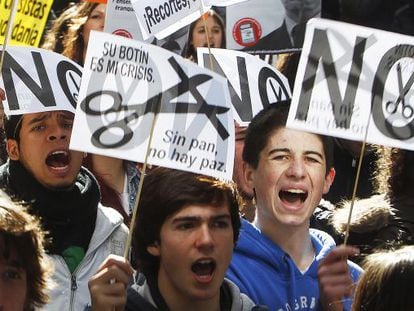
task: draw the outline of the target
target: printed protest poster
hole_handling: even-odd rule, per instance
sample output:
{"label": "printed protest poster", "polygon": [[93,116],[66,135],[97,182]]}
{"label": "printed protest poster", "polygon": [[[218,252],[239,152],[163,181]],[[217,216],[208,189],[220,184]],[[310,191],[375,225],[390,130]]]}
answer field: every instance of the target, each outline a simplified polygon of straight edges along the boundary
{"label": "printed protest poster", "polygon": [[307,21],[314,17],[319,17],[321,13],[321,0],[250,0],[226,8],[226,33],[227,43],[226,47],[230,49],[254,51],[278,51],[289,50],[302,47],[305,30]]}
{"label": "printed protest poster", "polygon": [[[266,106],[291,98],[291,92],[287,78],[273,67],[256,57],[243,52],[215,48],[211,49],[212,61],[212,69],[221,75],[226,77],[232,104],[234,118],[241,126],[247,126],[253,117]],[[211,65],[209,51],[207,48],[197,48],[199,66],[209,69]]]}
{"label": "printed protest poster", "polygon": [[206,6],[203,6],[201,0],[131,0],[132,5],[139,23],[144,40],[146,40],[152,36],[154,36],[158,39],[162,39],[191,23],[201,17],[202,13],[210,8]]}
{"label": "printed protest poster", "polygon": [[[38,46],[40,42],[53,1],[54,0],[16,0],[18,3],[17,12],[13,22],[11,37],[9,41],[10,45]],[[5,38],[7,26],[9,22],[12,0],[2,0],[0,3],[0,44],[3,44]]]}
{"label": "printed protest poster", "polygon": [[149,142],[150,130],[156,113],[157,116],[148,160],[150,164],[205,174],[231,180],[234,155],[234,124],[226,80],[222,77],[162,48],[141,42],[100,32],[91,32],[90,45],[95,49],[88,49],[86,58],[70,148],[140,162],[144,161]]}
{"label": "printed protest poster", "polygon": [[74,113],[80,86],[82,73],[82,69],[78,64],[67,58],[59,54],[46,50],[33,47],[13,46],[8,46],[5,53],[3,66],[0,79],[0,88],[4,89],[6,93],[6,99],[3,104],[6,115],[14,115],[47,111],[62,110],[66,110]]}
{"label": "printed protest poster", "polygon": [[149,36],[146,40],[144,40],[136,14],[130,0],[115,0],[113,1],[109,1],[107,5],[106,15],[104,31],[113,34],[122,36],[140,41],[144,41],[164,48],[179,55],[183,55],[188,38],[189,26],[185,26],[163,39],[158,39],[153,36]]}
{"label": "printed protest poster", "polygon": [[104,31],[109,33],[122,36],[136,40],[142,40],[143,38],[142,34],[140,30],[139,24],[130,0],[116,0],[112,1],[108,1],[107,5],[105,22]]}
{"label": "printed protest poster", "polygon": [[414,37],[343,23],[320,19],[314,19],[308,23],[303,51],[301,56],[292,99],[292,104],[288,120],[288,126],[297,129],[349,139],[363,141],[367,132],[367,142],[414,150],[414,100],[413,96],[414,72]]}

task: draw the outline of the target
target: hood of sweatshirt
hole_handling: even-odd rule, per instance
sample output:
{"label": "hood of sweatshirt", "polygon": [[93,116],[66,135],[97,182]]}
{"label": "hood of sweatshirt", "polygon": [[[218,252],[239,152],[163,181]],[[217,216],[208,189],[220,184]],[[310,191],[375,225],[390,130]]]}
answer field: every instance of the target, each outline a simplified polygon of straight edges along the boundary
{"label": "hood of sweatshirt", "polygon": [[[286,263],[285,258],[290,256],[265,235],[261,233],[260,229],[245,220],[242,220],[242,226],[240,230],[240,236],[236,246],[235,252],[240,255],[255,258],[264,265],[268,265],[277,268],[282,274],[286,274],[286,278],[290,276],[290,271],[286,269]],[[322,231],[314,229],[310,229],[309,231],[315,251],[315,259],[319,259],[325,257],[330,250],[336,246],[332,237],[326,233]],[[313,276],[317,277],[317,265],[312,264],[309,268],[308,272]],[[301,273],[297,268],[297,273]]]}

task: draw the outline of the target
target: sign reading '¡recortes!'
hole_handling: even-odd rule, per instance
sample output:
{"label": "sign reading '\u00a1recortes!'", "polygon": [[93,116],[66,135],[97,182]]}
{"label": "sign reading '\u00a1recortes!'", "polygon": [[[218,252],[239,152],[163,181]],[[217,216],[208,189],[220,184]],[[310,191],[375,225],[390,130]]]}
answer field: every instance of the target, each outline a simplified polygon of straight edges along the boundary
{"label": "sign reading '\u00a1recortes!'", "polygon": [[[13,22],[10,44],[17,45],[38,46],[40,42],[47,20],[53,1],[54,0],[19,0],[17,9],[17,13]],[[7,26],[9,22],[12,2],[11,0],[0,0],[0,44],[3,44],[5,38]]]}
{"label": "sign reading '\u00a1recortes!'", "polygon": [[320,19],[315,19],[307,24],[306,36],[297,74],[288,122],[288,127],[355,140],[363,140],[367,132],[367,142],[414,150],[414,38],[369,28]]}
{"label": "sign reading '\u00a1recortes!'", "polygon": [[156,37],[158,39],[162,39],[194,21],[201,16],[202,1],[198,0],[131,0],[132,4],[139,23],[144,40],[148,39],[151,35]]}
{"label": "sign reading '\u00a1recortes!'", "polygon": [[[227,86],[224,78],[164,49],[145,43],[94,31],[90,35],[90,46],[95,47],[87,52],[70,148],[83,151],[140,162],[144,162],[148,150],[148,163],[155,165],[190,171],[227,179],[231,179],[233,167],[234,149],[234,126]],[[155,122],[152,141],[149,139],[153,122]]]}

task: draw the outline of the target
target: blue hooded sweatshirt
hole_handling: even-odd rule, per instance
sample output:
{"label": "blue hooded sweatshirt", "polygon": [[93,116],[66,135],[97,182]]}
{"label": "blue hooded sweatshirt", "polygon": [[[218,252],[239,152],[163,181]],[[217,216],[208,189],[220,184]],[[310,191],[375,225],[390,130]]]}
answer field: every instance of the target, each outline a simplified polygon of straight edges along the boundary
{"label": "blue hooded sweatshirt", "polygon": [[[319,263],[336,245],[332,237],[326,233],[315,229],[308,230],[315,250],[315,259],[306,272],[302,273],[296,266],[292,259],[281,248],[260,232],[260,230],[243,219],[239,238],[227,274],[228,278],[238,285],[240,291],[248,295],[256,304],[267,305],[270,310],[278,311],[305,310],[323,310],[318,302],[319,296],[319,289],[317,271]],[[358,280],[362,270],[359,266],[352,262],[348,261],[351,276],[354,282]],[[344,310],[351,310],[352,299],[343,299]]]}

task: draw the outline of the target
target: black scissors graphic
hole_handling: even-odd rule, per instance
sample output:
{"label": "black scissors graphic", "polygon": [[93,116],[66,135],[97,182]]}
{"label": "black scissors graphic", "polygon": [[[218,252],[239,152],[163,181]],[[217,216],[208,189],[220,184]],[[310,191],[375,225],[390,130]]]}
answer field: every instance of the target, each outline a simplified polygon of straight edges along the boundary
{"label": "black scissors graphic", "polygon": [[414,82],[414,73],[412,73],[410,77],[405,86],[403,86],[401,70],[401,66],[399,62],[397,65],[398,86],[399,90],[399,95],[396,101],[397,102],[389,101],[386,104],[386,111],[391,114],[395,114],[397,111],[399,105],[402,104],[402,114],[404,118],[409,119],[414,116],[414,110],[409,104],[405,105],[405,95],[407,94]]}

